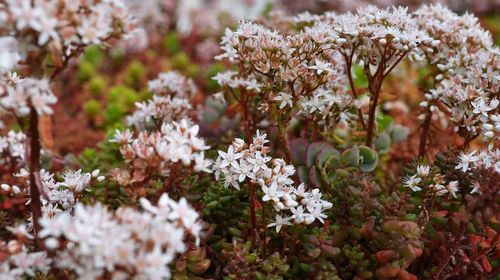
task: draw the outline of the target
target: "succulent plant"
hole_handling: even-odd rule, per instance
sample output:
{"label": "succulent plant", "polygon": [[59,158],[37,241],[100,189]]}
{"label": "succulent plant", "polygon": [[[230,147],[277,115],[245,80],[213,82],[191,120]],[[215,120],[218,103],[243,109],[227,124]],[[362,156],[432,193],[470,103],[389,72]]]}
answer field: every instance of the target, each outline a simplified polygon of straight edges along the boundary
{"label": "succulent plant", "polygon": [[378,154],[373,150],[365,146],[354,146],[341,153],[328,143],[324,142],[318,142],[308,143],[308,141],[302,138],[298,138],[290,141],[289,146],[291,153],[292,160],[297,168],[298,175],[301,181],[307,184],[311,184],[317,187],[327,185],[336,179],[338,173],[347,172],[355,167],[363,172],[370,172],[374,170],[378,163]]}
{"label": "succulent plant", "polygon": [[140,87],[140,82],[145,78],[146,70],[145,66],[141,63],[137,61],[134,61],[128,65],[126,70],[125,79],[125,83],[129,86],[136,88]]}
{"label": "succulent plant", "polygon": [[384,130],[378,134],[374,141],[375,148],[380,154],[384,154],[390,151],[391,145],[404,141],[408,137],[409,133],[409,129],[400,125],[394,124],[391,122]]}
{"label": "succulent plant", "polygon": [[106,80],[103,78],[99,76],[96,76],[92,78],[89,83],[89,90],[92,95],[92,96],[97,97],[101,96],[104,92],[106,88]]}
{"label": "succulent plant", "polygon": [[196,248],[192,248],[178,258],[175,266],[176,270],[174,274],[174,279],[183,280],[189,280],[202,279],[204,278],[198,277],[209,269],[211,265],[211,261],[207,258],[206,249],[203,247]]}
{"label": "succulent plant", "polygon": [[99,115],[101,111],[101,106],[100,102],[94,99],[90,99],[83,104],[83,109],[87,116],[92,119]]}

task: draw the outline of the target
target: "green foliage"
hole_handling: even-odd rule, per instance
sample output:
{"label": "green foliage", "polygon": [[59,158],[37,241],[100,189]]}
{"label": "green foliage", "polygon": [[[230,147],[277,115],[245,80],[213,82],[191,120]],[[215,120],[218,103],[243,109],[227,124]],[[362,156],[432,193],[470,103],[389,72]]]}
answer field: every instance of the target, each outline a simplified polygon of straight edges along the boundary
{"label": "green foliage", "polygon": [[113,104],[109,104],[106,109],[104,113],[104,115],[105,121],[107,126],[111,126],[117,123],[121,122],[125,115],[126,111],[121,107],[117,105]]}
{"label": "green foliage", "polygon": [[177,53],[173,56],[172,61],[173,67],[176,69],[183,70],[187,70],[191,63],[190,60],[189,56],[184,52],[181,52]]}
{"label": "green foliage", "polygon": [[164,46],[170,54],[176,54],[180,52],[182,50],[180,42],[178,36],[178,34],[174,32],[171,32],[167,34],[164,40]]}
{"label": "green foliage", "polygon": [[125,78],[125,83],[129,86],[137,88],[140,84],[140,83],[145,77],[146,71],[145,66],[141,63],[137,61],[133,61],[135,62],[130,63],[127,68]]}
{"label": "green foliage", "polygon": [[86,101],[83,106],[83,109],[86,114],[91,118],[93,118],[99,115],[101,111],[101,105],[99,101],[94,99],[93,99]]}
{"label": "green foliage", "polygon": [[99,76],[93,76],[89,83],[89,90],[91,94],[95,97],[97,97],[101,96],[104,92],[106,88],[106,81],[103,77]]}
{"label": "green foliage", "polygon": [[354,77],[354,86],[357,88],[367,88],[368,86],[368,79],[364,72],[364,68],[362,66],[358,65],[354,65],[353,67]]}
{"label": "green foliage", "polygon": [[363,172],[371,172],[378,166],[378,153],[375,151],[365,146],[354,146],[346,150],[341,153],[328,143],[324,142],[320,142],[308,143],[308,141],[302,138],[298,138],[290,141],[289,146],[292,160],[297,167],[297,173],[301,181],[309,185],[311,184],[317,187],[326,186],[336,179],[338,172],[342,173],[353,168],[358,169]]}
{"label": "green foliage", "polygon": [[78,71],[77,75],[78,79],[80,82],[84,82],[89,80],[94,76],[96,75],[95,66],[91,63],[87,61],[81,61],[78,66]]}
{"label": "green foliage", "polygon": [[226,69],[223,64],[219,63],[215,63],[211,65],[210,65],[206,72],[207,80],[207,88],[210,90],[215,90],[220,87],[217,81],[216,81],[212,79],[217,73],[225,71]]}
{"label": "green foliage", "polygon": [[115,105],[124,111],[130,110],[134,108],[135,104],[140,98],[138,93],[133,89],[123,85],[119,85],[111,88],[108,95],[108,100],[109,104]]}
{"label": "green foliage", "polygon": [[87,48],[85,52],[82,57],[82,60],[89,63],[93,66],[95,67],[99,67],[102,63],[105,57],[105,54],[103,50],[100,46],[95,45]]}

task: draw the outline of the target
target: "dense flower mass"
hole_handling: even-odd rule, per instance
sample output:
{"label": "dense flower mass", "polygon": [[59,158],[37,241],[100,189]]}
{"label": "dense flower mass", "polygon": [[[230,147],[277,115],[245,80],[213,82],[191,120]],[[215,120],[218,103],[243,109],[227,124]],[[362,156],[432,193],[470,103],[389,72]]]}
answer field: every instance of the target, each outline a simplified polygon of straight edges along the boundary
{"label": "dense flower mass", "polygon": [[192,124],[190,120],[182,119],[180,122],[164,123],[161,127],[159,131],[153,132],[141,131],[134,137],[129,130],[121,131],[117,131],[112,141],[120,144],[120,151],[124,159],[129,165],[129,170],[124,169],[117,171],[116,179],[122,184],[126,185],[141,182],[154,175],[165,176],[173,176],[170,173],[174,166],[182,165],[186,167],[192,167],[195,172],[209,172],[210,160],[205,158],[204,152],[209,148],[203,139],[198,137],[199,126]]}
{"label": "dense flower mass", "polygon": [[240,190],[240,184],[247,182],[253,185],[259,185],[262,189],[263,194],[262,201],[271,203],[277,212],[284,211],[294,215],[283,217],[281,213],[276,215],[276,221],[267,226],[275,226],[278,233],[283,225],[289,225],[291,221],[298,224],[304,223],[310,224],[317,220],[323,223],[323,218],[327,217],[323,211],[332,207],[331,203],[322,199],[322,195],[319,189],[307,190],[304,184],[294,187],[293,175],[295,174],[295,168],[291,165],[287,165],[283,159],[276,158],[276,160],[266,155],[271,151],[265,144],[269,142],[266,138],[267,134],[262,134],[258,131],[251,144],[247,144],[241,139],[235,139],[226,152],[218,151],[219,155],[213,166],[214,173],[217,181],[222,173],[225,187],[233,187]]}
{"label": "dense flower mass", "polygon": [[16,83],[12,83],[4,84],[4,88],[0,88],[0,105],[2,109],[22,117],[28,115],[30,112],[30,106],[33,106],[39,115],[50,114],[54,113],[50,106],[57,102],[57,97],[53,94],[47,79],[41,79],[27,78],[21,80]]}
{"label": "dense flower mass", "polygon": [[15,166],[25,164],[25,159],[26,151],[25,153],[26,135],[21,132],[17,132],[10,130],[5,137],[0,136],[0,165],[4,165],[7,166],[11,165]]}
{"label": "dense flower mass", "polygon": [[[500,271],[500,58],[498,21],[491,1],[462,1],[460,8],[447,0],[320,0],[289,1],[285,0],[0,0],[0,279],[243,279],[352,279],[405,280],[428,279],[494,279]],[[477,4],[471,2],[482,2],[479,17],[467,11]]]}
{"label": "dense flower mass", "polygon": [[19,45],[18,51],[22,59],[27,57],[32,50],[45,48],[62,49],[60,56],[69,56],[81,46],[92,44],[99,44],[108,40],[124,31],[129,30],[131,22],[129,16],[126,11],[126,7],[122,1],[67,1],[63,0],[47,2],[46,1],[10,0],[5,3],[0,11],[1,25],[8,28],[8,34],[14,35]]}
{"label": "dense flower mass", "polygon": [[151,100],[136,103],[137,110],[132,115],[127,118],[128,125],[133,125],[140,130],[151,126],[159,128],[164,123],[170,123],[176,121],[180,121],[188,117],[193,108],[188,99],[197,93],[197,89],[192,80],[185,77],[176,72],[166,72],[159,75],[157,79],[148,82],[148,89],[155,94]]}
{"label": "dense flower mass", "polygon": [[184,239],[188,236],[199,238],[200,226],[197,221],[198,213],[191,208],[184,198],[177,202],[169,198],[167,194],[162,194],[157,206],[152,205],[146,198],[141,200],[144,211],[140,212],[132,208],[121,208],[113,213],[101,205],[85,206],[77,203],[73,216],[66,212],[53,218],[46,217],[41,220],[43,229],[40,233],[41,237],[46,238],[45,244],[52,250],[62,247],[56,257],[56,267],[73,270],[79,277],[95,279],[105,274],[120,278],[130,278],[165,279],[171,276],[168,265],[173,260],[175,255],[185,251]]}

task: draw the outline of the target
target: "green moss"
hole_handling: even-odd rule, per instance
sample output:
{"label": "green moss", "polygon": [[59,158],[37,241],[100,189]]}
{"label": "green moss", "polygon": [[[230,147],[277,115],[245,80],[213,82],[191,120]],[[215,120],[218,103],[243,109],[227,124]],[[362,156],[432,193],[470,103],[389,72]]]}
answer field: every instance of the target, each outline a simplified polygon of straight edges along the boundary
{"label": "green moss", "polygon": [[90,80],[94,75],[95,77],[95,68],[93,64],[84,60],[78,65],[78,71],[77,75],[78,79],[80,82],[84,82]]}
{"label": "green moss", "polygon": [[101,47],[97,46],[92,46],[88,47],[83,56],[83,61],[90,63],[92,66],[97,67],[101,65],[105,55],[103,50]]}
{"label": "green moss", "polygon": [[122,121],[123,118],[125,114],[125,110],[120,106],[114,104],[110,104],[106,109],[105,114],[104,116],[106,125],[109,126]]}
{"label": "green moss", "polygon": [[94,100],[96,99],[92,99],[87,101],[86,101],[83,106],[83,109],[86,114],[90,117],[92,118],[97,116],[100,114],[101,110],[101,106],[99,102],[100,101]]}
{"label": "green moss", "polygon": [[110,89],[108,96],[108,101],[111,105],[115,105],[119,107],[124,111],[132,109],[137,101],[140,99],[139,94],[133,89],[123,85],[119,85]]}
{"label": "green moss", "polygon": [[103,78],[99,76],[96,76],[92,78],[89,83],[89,90],[92,95],[92,96],[96,97],[101,96],[104,91],[106,87],[106,80]]}
{"label": "green moss", "polygon": [[178,36],[178,34],[174,32],[171,32],[167,34],[164,40],[164,46],[169,53],[174,54],[175,54],[181,51],[181,47],[180,42]]}
{"label": "green moss", "polygon": [[191,63],[190,60],[188,56],[185,52],[179,52],[173,57],[172,61],[174,68],[181,70],[186,70]]}
{"label": "green moss", "polygon": [[219,84],[214,80],[212,79],[217,73],[225,71],[226,69],[223,64],[219,63],[215,63],[208,68],[206,72],[207,80],[207,88],[210,90],[216,90],[218,87],[219,89]]}
{"label": "green moss", "polygon": [[139,86],[140,81],[143,79],[146,73],[146,70],[143,64],[137,61],[134,61],[127,67],[125,79],[125,83],[130,86],[135,87]]}

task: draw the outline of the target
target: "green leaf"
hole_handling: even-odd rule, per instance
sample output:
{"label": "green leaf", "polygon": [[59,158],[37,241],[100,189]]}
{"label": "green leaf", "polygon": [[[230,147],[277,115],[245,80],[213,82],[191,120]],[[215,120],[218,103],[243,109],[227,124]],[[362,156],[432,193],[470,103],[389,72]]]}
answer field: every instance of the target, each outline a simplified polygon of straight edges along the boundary
{"label": "green leaf", "polygon": [[306,162],[307,166],[312,166],[314,165],[316,161],[316,157],[324,150],[328,150],[332,151],[335,150],[332,146],[325,142],[314,142],[309,145],[307,149],[306,158]]}
{"label": "green leaf", "polygon": [[291,140],[288,145],[289,145],[289,149],[291,154],[291,158],[294,164],[299,165],[304,165],[306,164],[306,160],[307,148],[309,144],[307,140],[303,138],[298,138]]}

